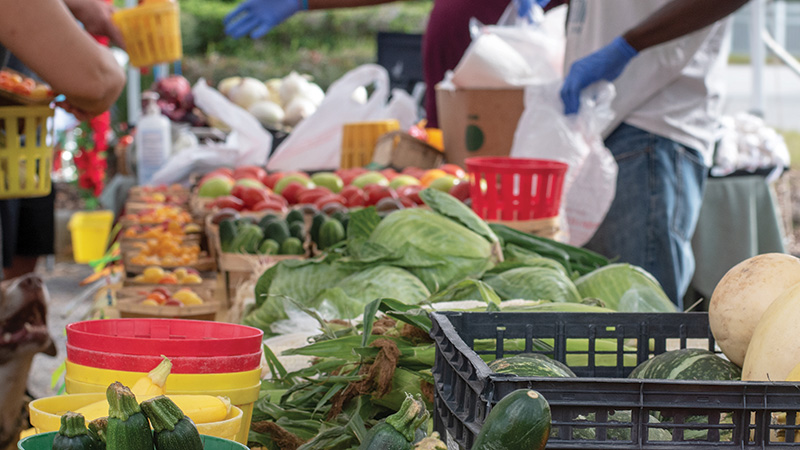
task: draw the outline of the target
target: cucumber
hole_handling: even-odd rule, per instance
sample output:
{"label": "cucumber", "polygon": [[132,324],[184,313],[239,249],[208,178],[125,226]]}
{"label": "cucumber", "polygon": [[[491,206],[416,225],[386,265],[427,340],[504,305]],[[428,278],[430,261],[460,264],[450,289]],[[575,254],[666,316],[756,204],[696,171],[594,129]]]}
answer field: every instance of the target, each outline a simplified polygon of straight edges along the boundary
{"label": "cucumber", "polygon": [[329,219],[325,214],[321,213],[317,213],[317,214],[313,216],[312,223],[309,232],[311,238],[314,243],[319,243],[319,231],[323,223]]}
{"label": "cucumber", "polygon": [[519,389],[502,398],[489,413],[473,445],[471,450],[544,450],[550,435],[551,421],[550,407],[545,398],[536,391],[527,389]]}
{"label": "cucumber", "polygon": [[305,250],[302,243],[298,238],[294,237],[290,237],[284,240],[284,242],[280,246],[279,254],[284,255],[301,255],[305,254]]}
{"label": "cucumber", "polygon": [[289,222],[289,232],[290,236],[298,239],[302,242],[306,240],[305,223],[303,222]]}
{"label": "cucumber", "polygon": [[297,222],[304,223],[305,219],[303,212],[298,209],[293,209],[287,214],[285,219],[290,225]]}
{"label": "cucumber", "polygon": [[259,220],[258,225],[262,230],[262,231],[266,232],[266,228],[268,224],[277,220],[281,220],[281,218],[274,214],[269,213],[263,217]]}
{"label": "cucumber", "polygon": [[290,235],[288,224],[283,220],[278,220],[268,223],[264,231],[264,237],[266,238],[275,240],[280,245],[284,244],[283,243]]}
{"label": "cucumber", "polygon": [[324,250],[331,247],[344,240],[346,236],[344,228],[342,224],[339,220],[331,218],[322,225],[319,232],[319,236],[318,245],[320,249]]}
{"label": "cucumber", "polygon": [[222,252],[230,252],[232,248],[232,244],[235,237],[237,233],[237,229],[233,219],[224,219],[219,224],[219,229],[220,245]]}
{"label": "cucumber", "polygon": [[275,254],[279,254],[280,246],[275,240],[271,239],[264,239],[261,243],[259,247],[258,253],[265,255]]}

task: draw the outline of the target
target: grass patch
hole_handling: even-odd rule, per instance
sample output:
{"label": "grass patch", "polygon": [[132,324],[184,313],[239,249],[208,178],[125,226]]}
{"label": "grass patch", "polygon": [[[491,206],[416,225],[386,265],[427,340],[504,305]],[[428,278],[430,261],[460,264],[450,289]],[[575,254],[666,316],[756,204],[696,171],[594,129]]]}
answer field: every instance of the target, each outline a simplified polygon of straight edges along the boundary
{"label": "grass patch", "polygon": [[789,131],[783,130],[778,132],[783,136],[786,143],[790,157],[790,165],[792,169],[800,169],[800,132],[796,131]]}

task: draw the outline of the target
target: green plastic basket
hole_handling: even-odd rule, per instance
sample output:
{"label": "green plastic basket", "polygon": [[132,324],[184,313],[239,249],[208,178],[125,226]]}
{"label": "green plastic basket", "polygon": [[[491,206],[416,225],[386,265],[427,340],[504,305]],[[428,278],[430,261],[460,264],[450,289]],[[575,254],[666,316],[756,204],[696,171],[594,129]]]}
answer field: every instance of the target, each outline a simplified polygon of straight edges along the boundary
{"label": "green plastic basket", "polygon": [[[54,438],[57,432],[48,432],[29,436],[19,441],[17,446],[19,450],[51,450]],[[238,442],[212,436],[205,435],[201,435],[205,450],[248,450],[248,447]]]}

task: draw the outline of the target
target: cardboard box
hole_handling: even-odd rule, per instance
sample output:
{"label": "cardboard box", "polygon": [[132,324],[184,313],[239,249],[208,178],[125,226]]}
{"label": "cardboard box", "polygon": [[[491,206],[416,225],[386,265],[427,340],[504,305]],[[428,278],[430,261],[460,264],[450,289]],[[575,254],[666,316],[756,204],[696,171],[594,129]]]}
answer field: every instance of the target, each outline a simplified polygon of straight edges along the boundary
{"label": "cardboard box", "polygon": [[447,162],[457,164],[463,167],[465,158],[476,156],[508,156],[510,151],[519,119],[524,109],[524,88],[498,89],[457,89],[453,91],[442,89],[437,86],[436,93],[439,126],[443,134],[445,157]]}

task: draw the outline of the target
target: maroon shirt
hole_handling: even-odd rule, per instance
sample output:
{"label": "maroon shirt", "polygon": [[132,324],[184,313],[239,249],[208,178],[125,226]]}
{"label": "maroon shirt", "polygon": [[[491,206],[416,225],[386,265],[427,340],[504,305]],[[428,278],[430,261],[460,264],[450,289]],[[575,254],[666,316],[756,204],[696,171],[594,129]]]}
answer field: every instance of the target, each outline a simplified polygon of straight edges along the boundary
{"label": "maroon shirt", "polygon": [[[472,40],[469,31],[469,20],[474,17],[483,24],[495,24],[509,4],[507,0],[435,0],[423,39],[422,50],[423,70],[426,87],[425,105],[428,127],[438,127],[437,111],[435,101],[435,85],[443,80],[446,71],[454,69]],[[552,0],[547,9],[566,2],[563,0]]]}

